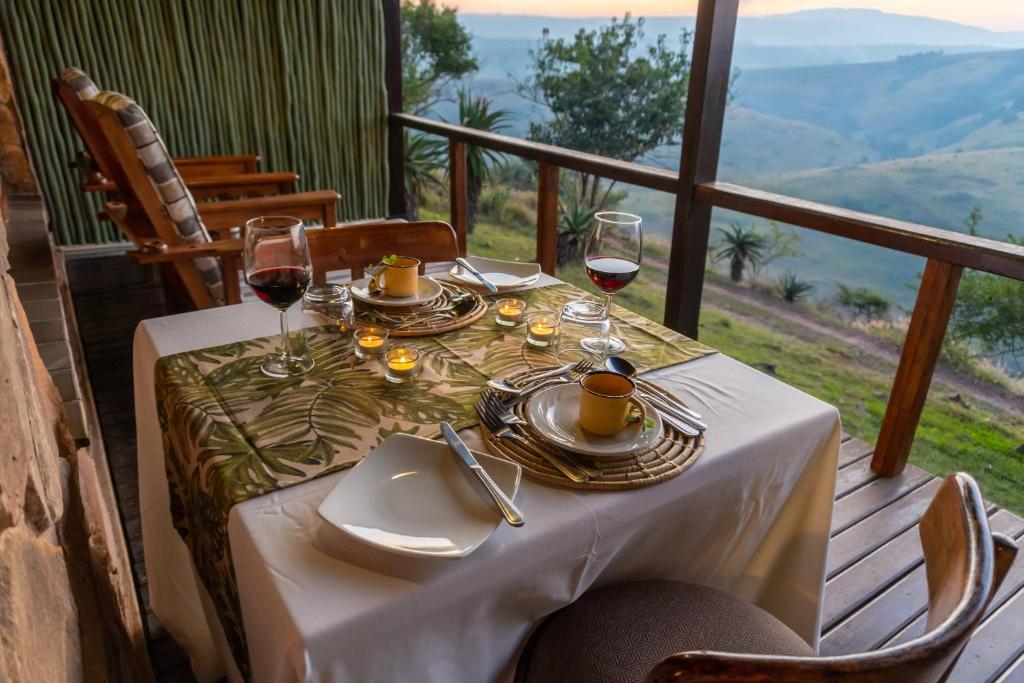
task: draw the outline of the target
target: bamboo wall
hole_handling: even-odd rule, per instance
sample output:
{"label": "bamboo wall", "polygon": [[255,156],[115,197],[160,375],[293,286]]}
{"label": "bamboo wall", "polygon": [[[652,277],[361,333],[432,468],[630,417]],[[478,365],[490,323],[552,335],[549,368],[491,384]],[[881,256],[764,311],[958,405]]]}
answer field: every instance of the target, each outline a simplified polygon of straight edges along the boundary
{"label": "bamboo wall", "polygon": [[68,66],[80,66],[103,89],[117,90],[134,98],[150,115],[174,156],[253,153],[263,155],[262,170],[292,170],[301,174],[300,189],[334,189],[342,194],[340,215],[344,220],[385,215],[387,202],[386,121],[383,14],[380,0],[1,0],[0,29],[6,47],[31,153],[49,209],[56,240],[62,244],[102,242],[120,239],[112,225],[95,221],[98,197],[86,197],[77,187],[78,177],[67,165],[82,146],[51,92],[50,82]]}

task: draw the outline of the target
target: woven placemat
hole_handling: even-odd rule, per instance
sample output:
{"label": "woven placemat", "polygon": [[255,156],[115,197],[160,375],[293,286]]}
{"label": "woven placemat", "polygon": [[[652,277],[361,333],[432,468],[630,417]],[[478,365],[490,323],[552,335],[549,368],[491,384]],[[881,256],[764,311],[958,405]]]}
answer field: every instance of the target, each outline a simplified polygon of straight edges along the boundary
{"label": "woven placemat", "polygon": [[[353,299],[354,310],[357,321],[381,326],[388,329],[390,337],[419,337],[439,334],[466,327],[481,318],[487,311],[488,305],[481,295],[457,284],[446,282],[440,283],[442,287],[442,293],[425,305],[417,307],[375,307],[363,301]],[[444,318],[432,317],[452,305],[453,299],[467,297],[473,300],[473,307],[464,314],[455,318]],[[400,318],[401,322],[394,322],[388,318]]]}
{"label": "woven placemat", "polygon": [[[666,481],[680,475],[694,464],[704,450],[705,440],[703,433],[695,437],[686,436],[663,421],[663,436],[651,449],[637,454],[619,457],[594,459],[578,454],[572,454],[601,472],[601,477],[581,482],[575,482],[567,478],[540,456],[523,447],[519,442],[511,439],[499,439],[481,423],[480,430],[489,450],[521,465],[524,476],[538,482],[559,487],[588,490],[624,490],[646,487]],[[636,383],[646,391],[673,402],[683,404],[678,398],[654,384],[638,378]],[[505,379],[513,385],[521,386],[537,374],[554,368],[537,368]],[[529,426],[522,428],[534,444],[544,448],[545,442]],[[525,419],[525,401],[516,406],[515,413]]]}

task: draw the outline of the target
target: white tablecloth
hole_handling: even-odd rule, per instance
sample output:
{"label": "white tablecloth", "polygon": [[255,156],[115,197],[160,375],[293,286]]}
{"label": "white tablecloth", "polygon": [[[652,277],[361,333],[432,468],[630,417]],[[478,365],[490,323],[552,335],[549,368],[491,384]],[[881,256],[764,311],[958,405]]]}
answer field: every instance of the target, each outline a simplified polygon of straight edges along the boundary
{"label": "white tablecloth", "polygon": [[[813,645],[817,644],[840,433],[839,417],[835,408],[720,354],[646,374],[693,405],[709,423],[706,452],[688,472],[661,485],[632,491],[579,493],[549,488],[524,480],[520,501],[529,522],[518,530],[503,524],[480,549],[462,560],[420,560],[382,553],[350,540],[321,520],[314,510],[346,471],[238,504],[229,515],[229,533],[255,681],[489,681],[509,678],[519,649],[534,624],[594,586],[644,579],[679,579],[714,586],[756,603],[782,620]],[[154,364],[161,356],[275,333],[277,315],[263,303],[248,304],[144,321],[135,334],[134,360],[140,490],[144,548],[151,604],[156,616],[189,654],[199,681],[214,680],[226,670],[235,678],[230,653],[207,596],[193,573],[187,549],[172,527],[153,381]],[[302,314],[293,313],[294,324],[303,324]]]}

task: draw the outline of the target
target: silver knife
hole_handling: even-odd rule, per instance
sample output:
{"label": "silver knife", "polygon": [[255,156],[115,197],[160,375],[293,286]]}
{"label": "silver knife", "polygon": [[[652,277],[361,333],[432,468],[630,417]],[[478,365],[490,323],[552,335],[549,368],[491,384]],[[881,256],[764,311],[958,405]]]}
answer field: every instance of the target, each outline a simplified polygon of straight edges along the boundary
{"label": "silver knife", "polygon": [[666,414],[674,418],[678,421],[686,424],[698,431],[705,431],[708,425],[698,418],[694,418],[681,407],[649,392],[638,392],[640,397],[648,401],[664,415]]}
{"label": "silver knife", "polygon": [[523,514],[515,504],[505,495],[479,463],[472,453],[450,425],[442,421],[440,428],[443,436],[448,444],[459,457],[463,464],[473,472],[484,486],[497,505],[505,519],[512,526],[521,526],[525,523]]}
{"label": "silver knife", "polygon": [[498,288],[470,264],[466,259],[460,257],[456,259],[456,263],[462,268],[471,274],[487,288],[490,292],[494,293],[498,292]]}

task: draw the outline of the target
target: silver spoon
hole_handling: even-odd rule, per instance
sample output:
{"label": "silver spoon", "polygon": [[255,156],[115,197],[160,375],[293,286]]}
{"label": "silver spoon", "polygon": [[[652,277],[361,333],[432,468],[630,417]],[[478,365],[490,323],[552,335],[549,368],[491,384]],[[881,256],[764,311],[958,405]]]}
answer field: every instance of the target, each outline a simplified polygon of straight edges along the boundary
{"label": "silver spoon", "polygon": [[[663,412],[668,412],[670,416],[678,418],[694,428],[702,431],[707,428],[700,414],[684,406],[676,404],[670,404],[664,400],[647,392],[640,392]],[[605,366],[613,372],[623,375],[632,379],[636,379],[638,373],[635,367],[627,360],[618,356],[611,356],[606,359]]]}

